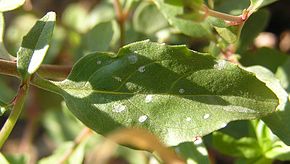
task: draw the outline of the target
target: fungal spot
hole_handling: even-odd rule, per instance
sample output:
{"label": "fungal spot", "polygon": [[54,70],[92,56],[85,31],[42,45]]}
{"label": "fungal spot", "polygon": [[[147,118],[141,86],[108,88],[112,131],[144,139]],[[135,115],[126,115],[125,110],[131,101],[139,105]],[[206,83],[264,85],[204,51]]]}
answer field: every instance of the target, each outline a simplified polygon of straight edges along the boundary
{"label": "fungal spot", "polygon": [[102,64],[102,61],[97,61],[98,66],[99,65]]}
{"label": "fungal spot", "polygon": [[195,145],[199,145],[203,142],[201,137],[197,136],[198,137],[195,137],[194,141],[193,141]]}
{"label": "fungal spot", "polygon": [[224,69],[226,65],[226,61],[224,60],[221,60],[217,61],[217,62],[214,66],[214,68],[220,70]]}
{"label": "fungal spot", "polygon": [[203,117],[203,119],[208,119],[210,116],[210,114],[205,114]]}
{"label": "fungal spot", "polygon": [[190,122],[192,120],[189,116],[188,118],[187,116],[186,121]]}
{"label": "fungal spot", "polygon": [[130,64],[134,64],[138,61],[138,57],[135,55],[129,55],[128,58]]}
{"label": "fungal spot", "polygon": [[114,77],[114,79],[120,82],[123,80],[119,77]]}
{"label": "fungal spot", "polygon": [[149,116],[143,115],[139,117],[138,120],[141,124],[142,123],[146,121],[148,117]]}
{"label": "fungal spot", "polygon": [[183,94],[185,91],[185,90],[181,88],[180,90],[179,88],[179,93]]}
{"label": "fungal spot", "polygon": [[138,68],[138,71],[142,73],[145,72],[145,66],[142,66]]}
{"label": "fungal spot", "polygon": [[145,98],[145,103],[149,103],[153,101],[153,95],[147,95]]}
{"label": "fungal spot", "polygon": [[118,113],[119,113],[123,112],[126,108],[126,106],[122,104],[114,104],[113,107],[113,112]]}

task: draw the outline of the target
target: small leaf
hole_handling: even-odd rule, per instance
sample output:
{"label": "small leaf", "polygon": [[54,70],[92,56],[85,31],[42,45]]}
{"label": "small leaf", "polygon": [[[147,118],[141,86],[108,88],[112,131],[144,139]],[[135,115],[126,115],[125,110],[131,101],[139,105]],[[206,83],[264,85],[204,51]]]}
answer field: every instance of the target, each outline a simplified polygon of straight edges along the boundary
{"label": "small leaf", "polygon": [[113,30],[113,23],[112,21],[108,21],[108,22],[99,23],[86,33],[83,38],[83,42],[84,50],[87,52],[103,51],[107,51],[110,46],[110,44],[112,40],[114,31]]}
{"label": "small leaf", "polygon": [[[173,5],[170,3],[165,3],[164,0],[158,0],[154,1],[161,12],[172,26],[173,26],[179,30],[183,33],[190,36],[195,37],[207,37],[211,35],[212,34],[210,25],[206,22],[205,21],[200,23],[201,22],[195,22],[191,20],[187,20],[182,18],[179,18],[177,17],[183,14],[184,14],[184,10],[183,6]],[[192,1],[190,2],[194,2],[196,1]]]}
{"label": "small leaf", "polygon": [[0,12],[3,12],[13,10],[23,5],[25,1],[26,0],[0,0]]}
{"label": "small leaf", "polygon": [[175,145],[187,141],[192,141],[193,137],[206,135],[217,129],[225,127],[228,122],[235,120],[258,118],[274,111],[279,103],[276,96],[264,83],[257,79],[255,75],[244,70],[235,65],[222,60],[216,61],[213,57],[189,50],[184,46],[168,46],[146,41],[142,41],[125,46],[115,55],[108,53],[98,53],[87,55],[76,64],[68,78],[61,82],[38,81],[33,81],[39,86],[57,93],[63,96],[69,109],[86,125],[101,134],[105,134],[115,129],[123,127],[139,127],[146,128],[169,145]]}
{"label": "small leaf", "polygon": [[23,39],[22,45],[17,53],[17,68],[23,79],[25,79],[30,75],[34,73],[38,69],[44,58],[49,46],[49,42],[52,36],[53,31],[55,22],[55,18],[56,16],[54,12],[48,12],[43,18],[38,21],[37,22]]}
{"label": "small leaf", "polygon": [[168,25],[167,21],[154,4],[146,2],[144,2],[139,5],[138,6],[134,14],[133,21],[134,29],[135,27],[136,31],[141,32],[147,34],[151,34],[167,26]]}
{"label": "small leaf", "polygon": [[226,28],[214,27],[217,32],[227,43],[232,44],[236,43],[238,40],[238,27],[234,26],[231,26]]}
{"label": "small leaf", "polygon": [[260,10],[249,17],[249,18],[245,23],[241,32],[239,43],[238,51],[239,53],[243,52],[248,49],[248,47],[252,44],[254,40],[266,27],[268,23],[270,15],[269,11],[264,9],[262,9]]}

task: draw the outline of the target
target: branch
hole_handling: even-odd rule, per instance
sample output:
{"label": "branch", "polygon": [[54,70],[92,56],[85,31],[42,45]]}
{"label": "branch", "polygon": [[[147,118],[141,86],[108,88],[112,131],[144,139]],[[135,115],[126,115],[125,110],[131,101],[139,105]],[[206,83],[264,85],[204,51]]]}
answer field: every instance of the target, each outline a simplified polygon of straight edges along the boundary
{"label": "branch", "polygon": [[[68,75],[70,72],[72,68],[72,66],[63,66],[49,65],[43,64],[45,65],[41,65],[37,72],[40,76],[45,78],[57,80],[65,79]],[[19,73],[17,71],[16,61],[9,61],[1,59],[0,60],[0,74],[12,76],[16,77],[20,77]]]}
{"label": "branch", "polygon": [[120,30],[120,45],[118,46],[122,47],[125,43],[125,22],[127,18],[128,12],[125,13],[123,10],[120,0],[114,0],[113,3],[116,14],[117,20]]}
{"label": "branch", "polygon": [[222,19],[222,20],[227,21],[230,23],[228,24],[237,25],[241,24],[245,22],[249,16],[249,12],[248,10],[244,10],[242,14],[238,16],[236,16],[224,13],[209,9],[208,7],[204,5],[203,8],[207,16],[210,16]]}
{"label": "branch", "polygon": [[29,84],[25,83],[22,83],[22,85],[20,87],[16,97],[15,98],[14,102],[13,100],[14,105],[12,111],[9,116],[5,123],[0,132],[0,150],[1,148],[7,139],[11,132],[17,121],[19,116],[21,113],[25,99],[27,95],[29,87]]}

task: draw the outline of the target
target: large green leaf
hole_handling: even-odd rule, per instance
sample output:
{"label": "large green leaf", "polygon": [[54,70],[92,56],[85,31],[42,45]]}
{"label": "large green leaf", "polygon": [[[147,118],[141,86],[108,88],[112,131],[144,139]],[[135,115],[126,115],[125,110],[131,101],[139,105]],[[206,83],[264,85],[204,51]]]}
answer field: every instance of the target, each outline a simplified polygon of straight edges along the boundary
{"label": "large green leaf", "polygon": [[25,0],[0,0],[0,12],[3,12],[13,10],[19,7],[24,4]]}
{"label": "large green leaf", "polygon": [[202,136],[220,128],[225,127],[227,123],[234,120],[251,119],[263,116],[274,111],[279,103],[275,94],[262,82],[257,79],[255,75],[244,70],[235,65],[222,60],[216,61],[213,57],[190,50],[183,46],[169,46],[145,41],[129,44],[122,48],[117,55],[106,53],[97,53],[85,56],[74,67],[67,79],[61,82],[53,82],[35,78],[33,82],[38,86],[57,93],[63,96],[69,109],[86,125],[101,134],[105,134],[115,129],[123,127],[140,127],[148,129],[169,145],[175,145],[181,142],[190,141],[196,136]]}
{"label": "large green leaf", "polygon": [[36,71],[42,62],[48,49],[49,45],[48,46],[50,39],[51,39],[54,27],[55,21],[56,16],[54,12],[49,12],[42,18],[38,21],[36,23],[28,33],[23,39],[22,45],[17,53],[17,68],[23,79],[25,79]]}
{"label": "large green leaf", "polygon": [[273,132],[275,134],[282,140],[285,144],[290,145],[290,127],[288,123],[289,119],[290,108],[288,99],[288,95],[286,91],[284,90],[279,81],[275,77],[272,72],[263,67],[259,66],[253,66],[246,69],[249,71],[254,72],[259,79],[264,82],[265,82],[268,87],[274,92],[275,92],[279,100],[279,104],[281,104],[277,107],[277,111],[263,118],[263,120],[269,127]]}

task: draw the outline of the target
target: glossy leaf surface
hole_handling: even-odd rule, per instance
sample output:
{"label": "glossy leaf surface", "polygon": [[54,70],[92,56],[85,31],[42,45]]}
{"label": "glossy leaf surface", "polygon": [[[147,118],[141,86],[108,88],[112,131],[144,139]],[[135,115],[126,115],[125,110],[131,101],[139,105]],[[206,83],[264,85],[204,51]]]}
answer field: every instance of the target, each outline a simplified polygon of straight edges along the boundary
{"label": "glossy leaf surface", "polygon": [[23,79],[25,79],[36,71],[42,62],[44,58],[49,47],[49,43],[53,32],[55,21],[56,16],[54,12],[48,12],[43,18],[36,22],[36,23],[28,33],[23,39],[22,45],[17,53],[17,68]]}
{"label": "glossy leaf surface", "polygon": [[226,126],[228,122],[235,120],[258,118],[274,111],[279,103],[276,96],[264,83],[257,79],[255,75],[225,61],[216,61],[213,57],[190,50],[183,46],[168,46],[147,41],[143,41],[124,46],[116,55],[108,53],[97,53],[85,56],[74,67],[68,78],[61,82],[35,81],[36,85],[58,93],[63,96],[69,109],[86,125],[101,134],[105,134],[115,129],[123,127],[139,127],[146,128],[170,145],[174,145],[186,141],[192,141],[193,137],[206,135],[213,131]]}

